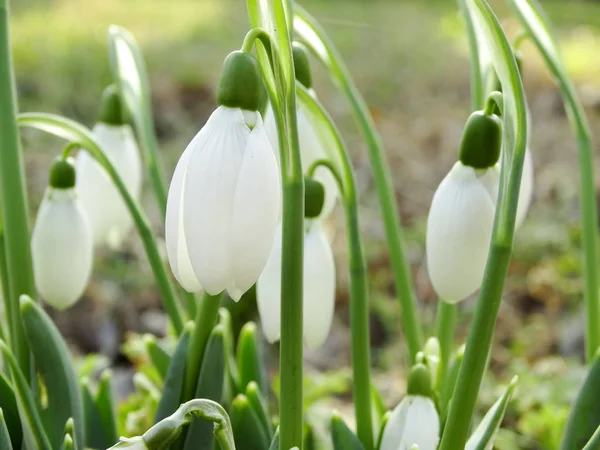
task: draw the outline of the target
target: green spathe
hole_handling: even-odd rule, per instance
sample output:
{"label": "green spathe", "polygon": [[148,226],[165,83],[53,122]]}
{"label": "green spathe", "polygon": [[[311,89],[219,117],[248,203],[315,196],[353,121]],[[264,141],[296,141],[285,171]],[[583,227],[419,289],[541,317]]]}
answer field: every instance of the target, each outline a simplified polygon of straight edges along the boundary
{"label": "green spathe", "polygon": [[106,87],[103,93],[99,121],[100,122],[115,126],[120,126],[126,124],[125,116],[121,100],[119,91],[116,85],[113,84]]}
{"label": "green spathe", "polygon": [[502,140],[502,122],[500,118],[494,114],[488,114],[483,111],[475,111],[468,119],[465,126],[459,150],[459,160],[466,166],[472,167],[476,169],[485,169],[494,166],[497,162],[500,155]]}
{"label": "green spathe", "polygon": [[325,190],[323,184],[311,177],[306,176],[304,177],[305,193],[305,218],[316,218],[321,214],[325,199]]}
{"label": "green spathe", "polygon": [[298,42],[293,42],[292,47],[292,51],[294,63],[295,79],[308,89],[312,88],[312,75],[307,48],[302,44]]}
{"label": "green spathe", "polygon": [[431,373],[427,366],[421,363],[418,363],[411,368],[408,378],[407,385],[407,395],[418,396],[422,396],[431,398],[433,394],[432,381]]}
{"label": "green spathe", "polygon": [[258,62],[251,54],[241,51],[233,51],[225,58],[217,91],[217,105],[233,108],[239,108],[251,111],[258,111],[263,103],[264,90],[262,78]]}
{"label": "green spathe", "polygon": [[76,177],[76,171],[74,166],[74,162],[72,158],[66,158],[58,157],[51,165],[49,177],[49,183],[50,187],[60,189],[69,189],[75,187]]}

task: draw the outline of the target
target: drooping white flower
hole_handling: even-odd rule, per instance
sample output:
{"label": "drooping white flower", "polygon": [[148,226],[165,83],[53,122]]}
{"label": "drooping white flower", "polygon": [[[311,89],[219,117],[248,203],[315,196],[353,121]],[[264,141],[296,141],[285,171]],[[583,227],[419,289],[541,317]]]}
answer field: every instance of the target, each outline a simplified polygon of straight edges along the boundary
{"label": "drooping white flower", "polygon": [[81,296],[88,284],[92,269],[93,255],[93,244],[92,235],[87,216],[80,204],[76,189],[71,185],[63,187],[49,187],[40,206],[33,231],[31,244],[36,286],[44,299],[55,308],[64,309],[75,303]]}
{"label": "drooping white flower", "polygon": [[440,432],[440,426],[439,417],[433,401],[428,397],[417,395],[407,395],[393,411],[388,421],[383,434],[380,450],[411,450],[415,444],[421,450],[435,450],[438,444]]}
{"label": "drooping white flower", "polygon": [[[303,329],[304,341],[309,348],[315,349],[321,346],[326,341],[332,325],[335,302],[335,268],[332,250],[319,221],[315,219],[310,226],[304,238],[303,319]],[[269,342],[273,343],[279,340],[281,324],[280,319],[282,244],[282,231],[280,226],[273,242],[273,247],[266,266],[257,283],[257,301],[259,313],[264,333]]]}
{"label": "drooping white flower", "polygon": [[[133,224],[130,214],[120,194],[104,168],[85,150],[81,150],[78,154],[76,160],[77,174],[77,188],[84,208],[90,220],[95,245],[107,243],[113,248],[118,248]],[[94,136],[124,182],[130,193],[135,199],[139,199],[141,193],[142,179],[142,165],[140,153],[131,127],[120,120],[113,120],[103,117],[92,129]],[[120,108],[120,101],[116,90],[107,90],[104,101],[117,103],[113,108]]]}
{"label": "drooping white flower", "polygon": [[236,301],[256,282],[267,261],[280,214],[281,191],[278,167],[258,112],[223,106],[219,106],[182,154],[172,179],[167,201],[166,232],[167,252],[172,271],[183,287],[189,291],[196,291],[201,287],[210,294],[217,294],[225,290]]}
{"label": "drooping white flower", "polygon": [[427,222],[426,249],[429,275],[435,290],[442,300],[452,303],[459,302],[480,288],[489,251],[499,183],[499,169],[495,166],[488,169],[476,169],[466,166],[459,160],[438,187],[434,195]]}

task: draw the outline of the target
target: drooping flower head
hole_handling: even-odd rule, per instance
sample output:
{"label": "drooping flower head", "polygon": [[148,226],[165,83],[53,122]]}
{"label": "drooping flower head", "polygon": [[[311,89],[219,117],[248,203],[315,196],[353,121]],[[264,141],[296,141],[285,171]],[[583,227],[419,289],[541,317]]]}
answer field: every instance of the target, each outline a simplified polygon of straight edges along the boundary
{"label": "drooping flower head", "polygon": [[88,219],[80,203],[76,186],[76,174],[72,159],[57,159],[51,167],[49,185],[39,209],[33,231],[31,244],[36,286],[43,298],[54,307],[60,309],[68,308],[80,298],[88,283],[92,271],[93,253],[93,241]]}
{"label": "drooping flower head", "polygon": [[470,116],[465,127],[460,148],[460,159],[440,184],[434,195],[428,217],[426,242],[427,262],[430,279],[440,299],[452,303],[460,301],[472,294],[480,287],[489,251],[499,184],[499,168],[496,164],[500,155],[502,127],[501,120],[495,115],[477,111]]}
{"label": "drooping flower head", "polygon": [[187,291],[194,292],[203,289],[210,294],[217,294],[225,290],[236,301],[256,282],[267,261],[280,214],[281,192],[280,179],[276,160],[258,112],[263,100],[263,86],[257,60],[251,55],[240,51],[231,53],[225,60],[217,93],[218,107],[182,154],[173,175],[168,196],[165,232],[169,262],[175,277]]}
{"label": "drooping flower head", "polygon": [[[76,158],[77,178],[77,188],[81,199],[81,203],[89,218],[96,246],[107,242],[112,248],[118,248],[133,224],[130,214],[120,194],[104,168],[86,150],[80,150]],[[139,199],[141,193],[142,177],[142,165],[140,153],[131,127],[126,123],[117,87],[112,85],[105,89],[103,97],[100,118],[93,128],[94,136],[124,182],[130,193],[135,199]]]}

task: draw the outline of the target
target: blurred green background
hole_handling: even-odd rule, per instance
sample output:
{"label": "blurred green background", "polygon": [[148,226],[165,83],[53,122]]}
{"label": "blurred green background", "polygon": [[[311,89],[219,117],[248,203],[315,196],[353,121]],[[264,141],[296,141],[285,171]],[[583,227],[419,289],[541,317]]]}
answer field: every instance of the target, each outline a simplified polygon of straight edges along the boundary
{"label": "blurred green background", "polygon": [[[506,293],[498,324],[490,374],[481,397],[483,407],[492,403],[500,385],[519,373],[522,384],[497,444],[497,448],[555,449],[571,398],[584,372],[581,366],[583,322],[575,142],[569,130],[561,99],[534,46],[525,42],[523,75],[533,122],[531,142],[535,168],[535,198],[524,226],[518,232]],[[151,80],[156,127],[161,144],[161,157],[167,179],[184,147],[202,125],[215,106],[215,86],[224,56],[240,46],[248,27],[244,2],[231,0],[20,0],[13,3],[11,22],[13,50],[20,110],[60,113],[93,126],[102,90],[109,82],[106,28],[112,23],[126,27],[135,35],[145,56]],[[424,262],[425,217],[435,188],[454,163],[463,123],[470,113],[469,67],[466,42],[455,2],[447,0],[367,1],[311,0],[302,3],[322,24],[338,46],[371,109],[386,146],[407,239],[407,247],[426,330],[432,332],[436,303]],[[162,332],[165,320],[139,241],[133,235],[121,253],[99,253],[94,277],[84,300],[67,312],[53,314],[77,353],[102,352],[112,364],[126,366],[120,347],[125,332]],[[406,358],[382,226],[366,153],[343,97],[330,84],[328,76],[314,61],[315,89],[341,128],[351,151],[361,196],[363,233],[372,277],[372,337],[376,381],[391,407],[402,394]],[[542,1],[558,32],[566,64],[585,103],[595,137],[600,136],[600,4],[596,1]],[[349,335],[347,305],[347,276],[341,210],[327,223],[338,264],[338,312],[332,336],[323,349],[307,355],[310,369],[328,374],[311,378],[315,392],[338,392],[331,403],[343,411],[348,411]],[[23,138],[33,216],[46,184],[48,165],[63,144],[28,130]],[[491,1],[510,37],[518,35],[519,26],[502,0]],[[456,343],[463,342],[475,301],[471,299],[462,303]],[[158,232],[162,233],[150,189],[146,189],[145,202]],[[255,318],[251,300],[237,305],[239,320]]]}

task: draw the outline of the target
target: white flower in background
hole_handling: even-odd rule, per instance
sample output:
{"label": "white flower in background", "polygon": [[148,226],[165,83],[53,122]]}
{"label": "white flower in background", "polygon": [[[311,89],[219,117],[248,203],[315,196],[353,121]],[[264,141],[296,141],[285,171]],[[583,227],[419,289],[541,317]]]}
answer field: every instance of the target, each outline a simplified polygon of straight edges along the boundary
{"label": "white flower in background", "polygon": [[[258,94],[253,96],[254,89],[263,89],[258,64],[252,56],[241,52],[232,52],[225,61],[217,99],[219,106],[182,154],[172,178],[168,196],[165,233],[169,263],[176,278],[185,289],[192,292],[202,288],[210,294],[217,294],[225,290],[236,301],[256,282],[268,259],[280,214],[281,190],[278,167],[258,110]],[[246,82],[235,82],[239,76],[248,77]],[[229,70],[238,64],[238,70]]]}
{"label": "white flower in background", "polygon": [[[77,176],[77,188],[84,208],[88,216],[96,245],[107,243],[113,248],[119,248],[123,239],[133,224],[130,214],[120,194],[104,168],[86,150],[80,150],[76,158]],[[139,199],[141,193],[142,177],[142,165],[140,153],[131,127],[123,122],[119,95],[114,86],[109,86],[105,91],[100,121],[94,126],[92,132],[103,150],[124,182],[130,193],[135,199]]]}
{"label": "white flower in background", "polygon": [[431,393],[431,378],[428,369],[422,364],[418,364],[411,369],[407,387],[407,394],[393,411],[388,420],[383,433],[380,450],[411,450],[416,445],[419,450],[437,450],[440,434],[440,423],[438,414],[434,403],[430,397]]}
{"label": "white flower in background", "polygon": [[36,286],[44,299],[51,305],[58,309],[64,309],[72,305],[80,298],[88,283],[91,275],[93,258],[93,241],[88,219],[80,203],[75,185],[75,170],[70,162],[58,159],[52,166],[49,186],[39,209],[33,231],[31,244]]}
{"label": "white flower in background", "polygon": [[[324,234],[319,220],[313,220],[305,235],[304,241],[303,316],[303,334],[306,345],[313,350],[323,345],[329,334],[333,319],[335,300],[335,268],[333,255],[330,244]],[[281,269],[282,261],[282,231],[279,227],[268,262],[257,283],[257,303],[263,331],[267,339],[271,343],[278,341],[280,336]]]}

